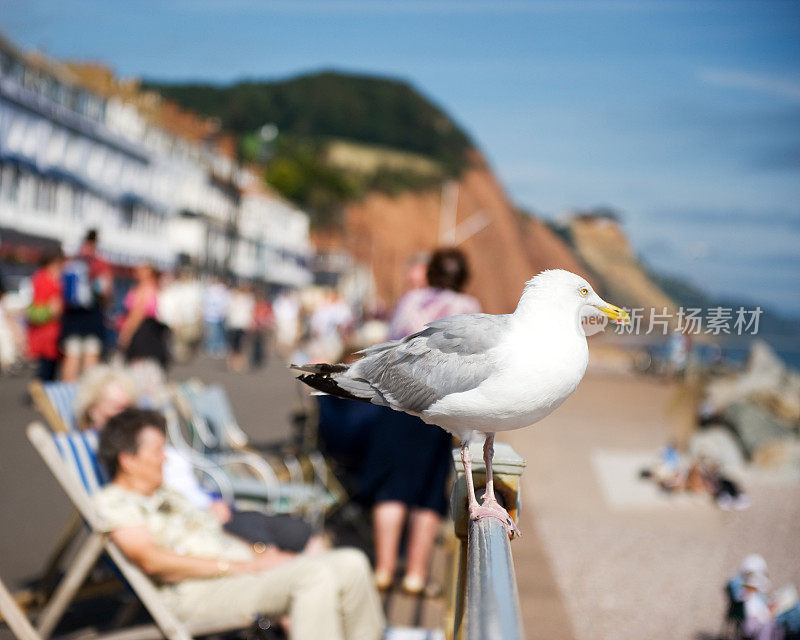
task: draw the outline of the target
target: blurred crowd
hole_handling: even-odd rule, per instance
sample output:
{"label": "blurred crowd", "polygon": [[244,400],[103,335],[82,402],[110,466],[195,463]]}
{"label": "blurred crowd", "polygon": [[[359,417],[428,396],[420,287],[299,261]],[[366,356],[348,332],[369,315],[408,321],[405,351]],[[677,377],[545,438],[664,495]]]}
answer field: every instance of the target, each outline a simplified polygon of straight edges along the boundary
{"label": "blurred crowd", "polygon": [[352,313],[335,292],[310,288],[305,292],[267,290],[244,281],[226,282],[220,278],[197,277],[189,268],[164,273],[147,263],[131,268],[113,267],[99,255],[97,233],[90,230],[76,255],[65,256],[60,249],[46,251],[31,278],[22,282],[16,291],[5,290],[0,281],[0,371],[14,373],[29,363],[36,368],[36,377],[43,381],[74,381],[100,361],[117,359],[163,371],[173,362],[186,362],[202,349],[215,358],[225,359],[233,372],[265,365],[275,345],[285,357],[294,352],[299,341],[313,337],[311,352],[335,348],[336,336],[352,323]]}

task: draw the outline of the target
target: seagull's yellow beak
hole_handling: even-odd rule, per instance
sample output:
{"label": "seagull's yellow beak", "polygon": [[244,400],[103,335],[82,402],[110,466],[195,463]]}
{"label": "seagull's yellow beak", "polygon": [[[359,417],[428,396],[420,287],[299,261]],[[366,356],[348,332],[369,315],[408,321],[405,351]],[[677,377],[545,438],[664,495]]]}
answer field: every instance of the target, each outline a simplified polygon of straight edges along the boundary
{"label": "seagull's yellow beak", "polygon": [[614,305],[604,302],[602,306],[597,306],[598,310],[605,314],[611,320],[619,324],[626,324],[630,322],[630,316],[625,310]]}

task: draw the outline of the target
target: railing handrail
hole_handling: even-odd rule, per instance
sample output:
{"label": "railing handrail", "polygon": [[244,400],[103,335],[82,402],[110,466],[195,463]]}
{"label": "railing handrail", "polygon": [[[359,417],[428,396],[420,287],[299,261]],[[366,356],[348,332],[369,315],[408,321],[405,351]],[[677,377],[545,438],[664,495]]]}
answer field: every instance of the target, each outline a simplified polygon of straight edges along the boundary
{"label": "railing handrail", "polygon": [[[452,506],[456,535],[460,540],[459,561],[455,564],[453,578],[457,583],[452,604],[452,627],[448,624],[448,640],[522,640],[523,634],[515,574],[509,538],[504,525],[496,518],[486,518],[476,521],[469,520],[466,507],[466,481],[458,450],[453,455],[457,476],[453,491]],[[501,500],[507,507],[511,516],[518,520],[520,503],[519,480],[526,461],[507,444],[495,442],[495,455],[493,461],[495,490]],[[477,495],[481,496],[485,480],[485,467],[482,460],[482,445],[475,442],[473,454],[473,474]],[[466,634],[462,623],[466,614]]]}
{"label": "railing handrail", "polygon": [[523,640],[518,596],[513,561],[508,535],[502,523],[493,517],[470,522],[467,565],[467,640]]}

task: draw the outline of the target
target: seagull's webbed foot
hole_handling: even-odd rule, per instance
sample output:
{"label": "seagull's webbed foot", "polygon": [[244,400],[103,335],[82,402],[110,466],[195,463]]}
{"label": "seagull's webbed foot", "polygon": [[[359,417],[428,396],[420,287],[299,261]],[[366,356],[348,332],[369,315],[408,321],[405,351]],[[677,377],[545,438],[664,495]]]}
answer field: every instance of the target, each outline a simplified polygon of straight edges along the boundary
{"label": "seagull's webbed foot", "polygon": [[484,497],[483,504],[478,504],[470,505],[469,514],[471,520],[477,520],[489,517],[496,518],[503,524],[510,539],[517,537],[521,537],[521,533],[515,524],[513,519],[505,509],[493,498]]}

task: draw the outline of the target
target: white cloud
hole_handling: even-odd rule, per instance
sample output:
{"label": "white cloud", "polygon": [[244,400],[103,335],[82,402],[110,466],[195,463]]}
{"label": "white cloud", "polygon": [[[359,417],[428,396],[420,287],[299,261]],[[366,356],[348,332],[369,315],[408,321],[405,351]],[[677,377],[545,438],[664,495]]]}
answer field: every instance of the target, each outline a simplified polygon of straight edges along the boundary
{"label": "white cloud", "polygon": [[787,98],[795,102],[800,102],[800,80],[781,78],[733,70],[727,70],[707,68],[703,68],[698,71],[698,76],[701,81],[713,85],[731,88],[748,90]]}

